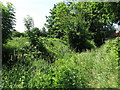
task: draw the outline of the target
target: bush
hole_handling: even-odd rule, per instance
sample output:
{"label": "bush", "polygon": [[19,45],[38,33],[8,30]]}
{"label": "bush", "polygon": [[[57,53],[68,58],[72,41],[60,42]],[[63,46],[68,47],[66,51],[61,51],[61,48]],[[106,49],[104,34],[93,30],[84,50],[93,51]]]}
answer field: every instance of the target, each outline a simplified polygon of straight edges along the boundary
{"label": "bush", "polygon": [[23,50],[25,47],[29,47],[30,45],[30,44],[26,38],[21,38],[23,37],[19,38],[13,38],[13,40],[9,40],[6,44],[3,44],[2,54],[3,52],[2,56],[3,60],[3,64],[10,64],[14,63],[18,60],[19,56],[22,56],[20,55],[24,53]]}
{"label": "bush", "polygon": [[[52,50],[49,52],[53,52],[57,55],[55,52],[59,52],[57,53],[60,54],[54,62],[55,63],[49,63],[42,59],[33,57],[31,53],[29,57],[28,54],[25,58],[21,58],[20,57],[21,61],[25,61],[24,63],[19,63],[19,62],[13,66],[14,67],[10,69],[3,65],[3,74],[4,86],[2,87],[9,88],[118,88],[119,83],[118,80],[118,72],[119,68],[118,63],[120,52],[119,54],[120,42],[119,44],[120,38],[117,38],[113,40],[107,41],[106,44],[97,49],[89,51],[79,53],[73,52],[68,50],[68,52],[65,52],[64,49],[67,50],[67,45],[66,47],[63,47],[63,51],[60,52],[59,49],[62,49],[62,45],[64,46],[64,44],[60,42],[62,40],[56,39],[52,39],[42,38],[42,42],[44,42],[44,46],[48,49],[46,50]],[[30,64],[26,64],[29,62],[25,62],[29,60]],[[62,56],[64,52],[65,56]],[[57,49],[57,51],[54,50]],[[52,41],[52,46],[51,44]]]}
{"label": "bush", "polygon": [[12,37],[25,37],[25,34],[23,33],[21,33],[17,31],[13,31],[12,33]]}
{"label": "bush", "polygon": [[[70,30],[68,34],[68,39],[70,47],[74,50],[78,52],[80,52],[84,51],[88,49],[93,49],[91,48],[95,47],[95,45],[93,41],[91,39],[90,41],[90,36],[91,36],[87,29],[83,28],[83,26],[79,27],[81,26],[79,26],[78,25],[76,30]],[[79,25],[81,22],[78,23],[78,24]]]}
{"label": "bush", "polygon": [[88,50],[96,48],[96,46],[94,42],[95,41],[89,40],[88,39],[85,43],[86,51],[88,48]]}

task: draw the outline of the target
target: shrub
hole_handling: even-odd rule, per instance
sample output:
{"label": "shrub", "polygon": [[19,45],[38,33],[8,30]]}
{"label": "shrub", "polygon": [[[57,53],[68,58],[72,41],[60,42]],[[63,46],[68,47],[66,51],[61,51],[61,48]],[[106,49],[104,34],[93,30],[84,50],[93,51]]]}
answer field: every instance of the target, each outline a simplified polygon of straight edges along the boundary
{"label": "shrub", "polygon": [[23,50],[24,47],[29,47],[30,45],[30,44],[26,38],[21,38],[23,37],[19,38],[13,38],[13,40],[9,40],[6,44],[3,44],[2,54],[3,52],[2,56],[3,60],[3,64],[6,64],[4,63],[9,64],[7,63],[12,64],[12,62],[16,62],[18,59],[21,53],[24,53]]}
{"label": "shrub", "polygon": [[[105,45],[101,46],[101,47],[94,50],[88,50],[84,52],[78,53],[70,51],[72,52],[69,52],[66,45],[63,49],[68,50],[68,52],[65,52],[64,50],[60,52],[59,49],[62,49],[62,44],[59,39],[53,39],[41,38],[43,43],[44,41],[44,46],[51,52],[53,52],[57,55],[55,52],[58,52],[58,56],[60,54],[54,62],[55,63],[49,63],[47,62],[43,59],[33,57],[33,54],[28,55],[24,58],[20,58],[22,62],[23,61],[26,61],[23,63],[21,63],[17,62],[10,70],[10,68],[3,65],[3,74],[4,86],[2,87],[9,88],[57,88],[118,88],[119,83],[118,80],[118,75],[119,65],[118,67],[119,61],[118,63],[120,52],[119,54],[120,42],[119,44],[120,38],[117,38],[113,40],[107,41]],[[61,56],[64,55],[60,53],[65,53],[65,56]],[[57,51],[54,50],[57,49]],[[29,62],[25,62],[27,61],[29,61]],[[27,63],[31,62],[30,63],[30,64]],[[52,41],[52,46],[51,44]]]}
{"label": "shrub", "polygon": [[12,34],[13,37],[25,37],[25,34],[17,31],[13,31]]}

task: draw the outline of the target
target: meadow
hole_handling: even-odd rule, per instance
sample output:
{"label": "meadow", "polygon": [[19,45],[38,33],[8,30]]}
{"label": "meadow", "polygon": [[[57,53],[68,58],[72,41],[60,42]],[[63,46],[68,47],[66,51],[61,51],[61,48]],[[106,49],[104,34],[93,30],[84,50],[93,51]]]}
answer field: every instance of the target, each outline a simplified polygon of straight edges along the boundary
{"label": "meadow", "polygon": [[[43,24],[43,27],[39,28],[35,26],[34,19],[29,15],[25,16],[27,17],[22,18],[25,29],[18,28],[18,30],[14,27],[17,25],[20,27],[22,26],[22,23],[17,24],[18,19],[17,13],[23,14],[25,12],[16,12],[16,8],[13,4],[9,2],[4,5],[4,3],[0,2],[0,6],[1,10],[0,13],[2,18],[0,27],[2,32],[2,45],[1,43],[2,49],[2,64],[3,68],[2,73],[2,82],[0,86],[6,89],[15,88],[37,88],[41,89],[56,88],[115,88],[115,89],[119,88],[120,83],[118,79],[120,75],[119,76],[120,60],[120,37],[119,33],[120,17],[120,2],[78,2],[81,0],[64,0],[63,2],[59,2],[53,5],[49,12],[49,16],[46,16],[46,22],[44,23],[42,21],[43,18],[37,18],[38,25]],[[41,16],[43,17],[40,9],[45,11],[43,7],[33,9],[29,4],[32,0],[27,1],[27,8],[30,10],[37,11],[37,15],[34,12],[30,14]],[[40,6],[42,1],[38,3],[36,0],[32,1],[37,3],[37,5]],[[24,7],[20,7],[23,11],[27,12]],[[40,12],[40,15],[38,15],[38,12]],[[22,30],[23,32],[18,32]],[[45,5],[49,2],[46,2]]]}
{"label": "meadow", "polygon": [[[5,46],[7,50],[6,54],[10,57],[7,65],[3,65],[3,74],[2,72],[3,78],[3,87],[6,88],[118,88],[119,83],[118,78],[118,72],[119,68],[118,63],[120,55],[120,38],[118,37],[111,40],[106,41],[106,43],[101,46],[101,47],[79,53],[76,52],[70,49],[68,45],[64,42],[59,39],[45,38],[39,38],[39,40],[44,44],[40,46],[45,48],[42,52],[38,52],[38,51],[35,46],[34,49],[31,45],[30,47],[30,43],[28,39],[24,37],[19,37],[21,38],[15,37],[17,38],[13,38],[13,40],[9,40]],[[52,62],[49,61],[52,60]]]}

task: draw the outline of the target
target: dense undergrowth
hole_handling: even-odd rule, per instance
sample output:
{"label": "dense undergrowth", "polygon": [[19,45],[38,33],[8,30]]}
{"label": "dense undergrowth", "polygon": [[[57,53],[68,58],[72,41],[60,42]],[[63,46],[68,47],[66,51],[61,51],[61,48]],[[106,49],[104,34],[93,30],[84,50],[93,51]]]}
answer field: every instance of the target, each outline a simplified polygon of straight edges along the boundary
{"label": "dense undergrowth", "polygon": [[[78,53],[75,52],[70,50],[67,44],[67,43],[55,38],[54,39],[50,38],[39,38],[40,43],[39,46],[44,49],[43,50],[39,49],[41,50],[35,49],[38,47],[33,47],[30,43],[27,38],[20,37],[22,38],[13,38],[13,40],[8,41],[8,43],[4,45],[5,55],[7,55],[3,57],[7,57],[5,62],[8,62],[8,65],[4,64],[3,67],[3,87],[6,88],[118,88],[119,83],[118,80],[118,73],[119,67],[118,63],[120,55],[120,39],[119,37],[115,39],[106,41],[106,43],[102,46],[93,50],[89,50],[84,52]],[[49,60],[51,60],[54,62],[49,62]]]}

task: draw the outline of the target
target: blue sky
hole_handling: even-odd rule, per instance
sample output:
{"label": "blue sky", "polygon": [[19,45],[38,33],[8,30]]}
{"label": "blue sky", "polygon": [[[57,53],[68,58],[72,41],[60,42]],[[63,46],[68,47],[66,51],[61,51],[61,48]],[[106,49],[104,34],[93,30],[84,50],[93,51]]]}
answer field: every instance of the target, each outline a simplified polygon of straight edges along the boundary
{"label": "blue sky", "polygon": [[3,1],[4,6],[6,3],[6,2],[10,2],[15,6],[16,12],[16,28],[15,26],[16,30],[17,30],[21,32],[23,32],[25,30],[24,23],[24,19],[27,15],[31,15],[29,16],[33,17],[34,21],[35,27],[39,27],[41,29],[44,25],[45,21],[46,23],[46,17],[44,16],[48,16],[50,15],[49,13],[50,9],[52,9],[54,5],[55,4],[61,1],[64,1],[62,0],[0,0],[2,3]]}

